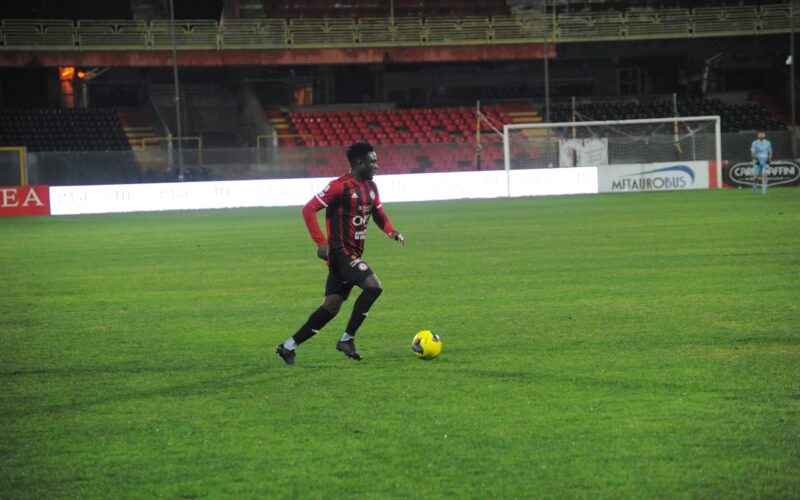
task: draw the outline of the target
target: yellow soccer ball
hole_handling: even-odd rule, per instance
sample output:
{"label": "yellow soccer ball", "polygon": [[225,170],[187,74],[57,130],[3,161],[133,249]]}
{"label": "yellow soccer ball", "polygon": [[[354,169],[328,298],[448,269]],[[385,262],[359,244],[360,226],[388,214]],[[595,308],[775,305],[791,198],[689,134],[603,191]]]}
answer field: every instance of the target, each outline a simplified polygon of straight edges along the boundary
{"label": "yellow soccer ball", "polygon": [[417,333],[412,340],[412,350],[416,356],[425,359],[432,359],[438,356],[442,349],[442,342],[439,336],[429,330],[424,330]]}

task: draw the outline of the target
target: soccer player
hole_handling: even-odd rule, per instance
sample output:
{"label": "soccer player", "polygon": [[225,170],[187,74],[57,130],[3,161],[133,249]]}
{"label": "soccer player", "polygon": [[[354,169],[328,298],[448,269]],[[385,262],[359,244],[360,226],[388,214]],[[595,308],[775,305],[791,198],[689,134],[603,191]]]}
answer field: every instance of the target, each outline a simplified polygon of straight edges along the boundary
{"label": "soccer player", "polygon": [[[403,235],[394,229],[383,209],[376,184],[372,179],[378,169],[377,156],[371,144],[357,141],[346,150],[351,172],[330,183],[304,206],[302,211],[305,222],[312,239],[317,244],[317,256],[327,261],[329,268],[323,304],[315,310],[294,335],[276,347],[276,352],[289,366],[295,363],[295,348],[319,332],[335,316],[355,285],[363,290],[356,300],[346,329],[335,348],[354,360],[362,359],[355,346],[355,335],[373,304],[382,293],[381,282],[362,257],[368,222],[371,216],[381,229],[392,239],[404,246],[405,242]],[[327,240],[317,222],[316,213],[324,208],[326,212]]]}
{"label": "soccer player", "polygon": [[758,132],[757,139],[753,141],[751,148],[751,152],[753,160],[754,170],[753,194],[757,192],[757,188],[759,177],[761,178],[762,193],[766,194],[768,181],[769,165],[772,159],[772,146],[771,141],[767,140],[764,132]]}

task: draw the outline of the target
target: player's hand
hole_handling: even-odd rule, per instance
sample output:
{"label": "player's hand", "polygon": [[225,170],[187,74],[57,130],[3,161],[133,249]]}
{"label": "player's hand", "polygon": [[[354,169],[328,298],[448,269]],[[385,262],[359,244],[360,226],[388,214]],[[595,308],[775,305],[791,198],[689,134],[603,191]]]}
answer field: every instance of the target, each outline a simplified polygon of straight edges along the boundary
{"label": "player's hand", "polygon": [[329,258],[330,250],[330,246],[327,242],[319,245],[317,249],[317,254],[319,258],[327,261]]}
{"label": "player's hand", "polygon": [[404,236],[400,233],[396,231],[393,232],[388,235],[392,239],[400,243],[401,246],[405,246],[405,241]]}

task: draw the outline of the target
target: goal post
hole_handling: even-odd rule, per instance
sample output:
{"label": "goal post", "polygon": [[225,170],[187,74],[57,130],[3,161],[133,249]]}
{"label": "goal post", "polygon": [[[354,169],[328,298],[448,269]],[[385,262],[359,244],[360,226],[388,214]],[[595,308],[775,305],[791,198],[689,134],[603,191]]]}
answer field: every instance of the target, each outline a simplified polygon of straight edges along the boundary
{"label": "goal post", "polygon": [[512,124],[505,124],[502,131],[504,163],[506,171],[517,169],[591,166],[600,168],[611,165],[699,161],[716,162],[716,185],[722,187],[721,120],[719,116],[694,116],[661,118],[571,122]]}

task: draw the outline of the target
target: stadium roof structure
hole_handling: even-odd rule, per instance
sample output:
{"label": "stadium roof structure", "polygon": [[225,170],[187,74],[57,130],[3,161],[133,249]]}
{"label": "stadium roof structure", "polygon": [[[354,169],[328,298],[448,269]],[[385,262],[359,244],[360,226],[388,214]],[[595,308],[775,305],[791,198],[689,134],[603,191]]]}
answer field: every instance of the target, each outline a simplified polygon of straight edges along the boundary
{"label": "stadium roof structure", "polygon": [[[174,30],[175,47],[181,52],[181,65],[232,65],[349,63],[442,61],[535,59],[544,57],[544,41],[551,42],[548,56],[556,56],[552,44],[707,38],[711,37],[752,36],[790,33],[790,3],[772,5],[589,13],[561,13],[546,17],[541,15],[477,17],[276,19],[176,20],[174,24],[166,20],[46,20],[3,19],[0,23],[0,66],[21,66],[35,62],[40,65],[155,66],[170,64]],[[795,22],[800,24],[800,9],[794,9]]]}

